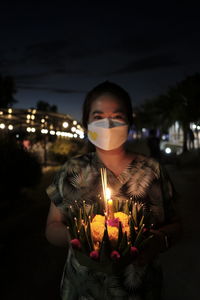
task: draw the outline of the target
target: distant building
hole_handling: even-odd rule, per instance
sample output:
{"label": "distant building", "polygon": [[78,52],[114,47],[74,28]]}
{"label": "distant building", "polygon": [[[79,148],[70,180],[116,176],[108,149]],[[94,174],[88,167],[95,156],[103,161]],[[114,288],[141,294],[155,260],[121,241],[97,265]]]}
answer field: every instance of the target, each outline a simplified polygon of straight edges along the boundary
{"label": "distant building", "polygon": [[20,133],[26,136],[36,134],[40,134],[49,136],[53,136],[61,138],[76,138],[84,139],[84,133],[83,129],[81,125],[78,121],[74,119],[68,114],[64,114],[52,112],[41,111],[34,109],[13,109],[15,108],[1,109],[0,107],[0,132],[13,132],[19,135]]}

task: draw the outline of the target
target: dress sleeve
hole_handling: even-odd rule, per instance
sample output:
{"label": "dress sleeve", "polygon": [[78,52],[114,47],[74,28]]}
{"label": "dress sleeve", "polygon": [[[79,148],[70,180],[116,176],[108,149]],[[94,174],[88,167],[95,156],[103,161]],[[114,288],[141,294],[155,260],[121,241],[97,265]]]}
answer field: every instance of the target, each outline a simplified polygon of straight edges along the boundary
{"label": "dress sleeve", "polygon": [[65,168],[64,166],[60,168],[55,175],[52,182],[47,188],[46,190],[47,194],[52,202],[57,206],[62,206],[63,202],[63,181],[65,174]]}

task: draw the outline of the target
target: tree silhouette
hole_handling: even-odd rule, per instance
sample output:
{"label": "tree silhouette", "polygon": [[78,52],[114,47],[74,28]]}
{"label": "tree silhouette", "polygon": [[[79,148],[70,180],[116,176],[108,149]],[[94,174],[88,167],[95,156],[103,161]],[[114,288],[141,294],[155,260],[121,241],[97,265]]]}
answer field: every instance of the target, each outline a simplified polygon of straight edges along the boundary
{"label": "tree silhouette", "polygon": [[55,105],[51,105],[50,107],[50,111],[53,112],[57,112],[58,110],[57,106]]}
{"label": "tree silhouette", "polygon": [[200,118],[200,74],[196,72],[196,74],[187,77],[182,81],[176,84],[176,86],[169,89],[168,96],[170,103],[171,103],[170,118],[175,121],[179,121],[182,127],[183,131],[183,152],[187,151],[187,142],[188,134],[191,122],[197,122]]}
{"label": "tree silhouette", "polygon": [[6,108],[10,107],[15,103],[17,103],[17,101],[13,96],[16,92],[16,87],[14,78],[11,76],[6,76],[4,77],[0,75],[0,107],[2,108]]}
{"label": "tree silhouette", "polygon": [[187,77],[183,80],[179,82],[174,86],[169,88],[166,93],[146,101],[139,109],[138,112],[141,119],[142,126],[153,128],[159,128],[164,131],[177,121],[179,121],[183,131],[183,152],[187,151],[187,142],[188,134],[191,122],[195,122],[199,121],[200,117],[200,73],[195,74]]}
{"label": "tree silhouette", "polygon": [[57,112],[57,106],[55,105],[51,105],[47,102],[45,101],[39,100],[36,105],[36,108],[39,110],[49,112]]}

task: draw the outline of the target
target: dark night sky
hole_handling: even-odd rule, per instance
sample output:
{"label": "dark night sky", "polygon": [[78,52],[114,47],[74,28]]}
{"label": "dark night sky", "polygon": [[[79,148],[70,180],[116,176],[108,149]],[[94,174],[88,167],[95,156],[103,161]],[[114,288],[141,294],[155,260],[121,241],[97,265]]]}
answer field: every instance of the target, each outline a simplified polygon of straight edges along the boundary
{"label": "dark night sky", "polygon": [[80,120],[82,102],[87,91],[97,84],[105,80],[111,80],[121,85],[128,90],[135,104],[140,104],[146,99],[166,91],[168,87],[190,75],[200,71],[200,28],[199,7],[191,1],[183,1],[178,4],[173,1],[163,1],[158,5],[153,1],[141,1],[137,5],[124,1],[65,1],[65,6],[61,5],[59,1],[34,3],[30,1],[24,3],[19,1],[1,3],[0,14],[0,74],[5,75],[11,75],[15,77],[18,91],[15,97],[19,102],[14,106],[22,108],[34,107],[39,99],[58,106],[59,112],[71,114]]}

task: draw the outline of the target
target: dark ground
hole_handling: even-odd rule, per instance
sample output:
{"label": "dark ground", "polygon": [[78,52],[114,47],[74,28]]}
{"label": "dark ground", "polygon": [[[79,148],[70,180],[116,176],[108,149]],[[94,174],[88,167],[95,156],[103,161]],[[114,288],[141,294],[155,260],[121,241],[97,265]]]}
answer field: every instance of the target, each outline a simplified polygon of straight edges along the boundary
{"label": "dark ground", "polygon": [[[49,200],[45,193],[45,188],[51,182],[53,171],[46,169],[41,183],[36,189],[25,191],[15,209],[9,211],[2,206],[0,208],[0,248],[1,254],[0,258],[1,266],[0,272],[1,278],[1,292],[0,299],[5,300],[17,299],[26,300],[59,300],[59,287],[61,276],[66,254],[64,249],[55,247],[49,244],[45,238],[45,226],[49,205]],[[200,194],[199,190],[200,186],[200,168],[196,166],[185,165],[177,166],[173,164],[166,164],[167,168],[171,177],[180,196],[178,203],[178,209],[182,218],[183,228],[183,234],[181,240],[171,249],[167,252],[161,255],[161,260],[164,268],[165,284],[165,300],[198,300],[200,289],[199,280],[200,260],[199,256],[200,250]]]}
{"label": "dark ground", "polygon": [[192,165],[194,167],[186,166],[188,167],[178,169],[168,165],[168,170],[179,194],[180,194],[180,198],[178,202],[178,208],[182,221],[183,232],[180,241],[172,248],[161,256],[162,265],[165,272],[165,300],[196,300],[200,299],[200,286],[199,282],[200,266],[200,255],[199,257],[200,249],[200,167]]}

